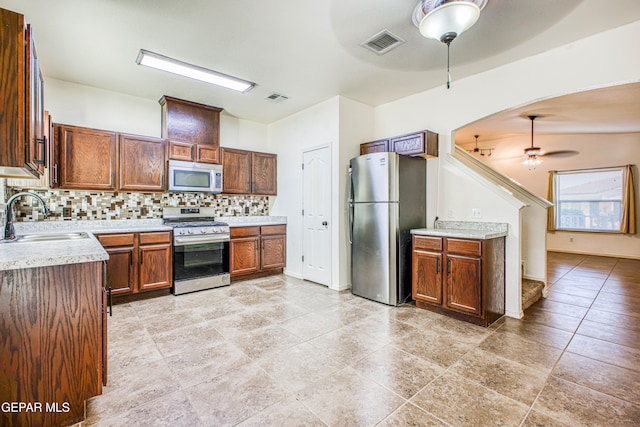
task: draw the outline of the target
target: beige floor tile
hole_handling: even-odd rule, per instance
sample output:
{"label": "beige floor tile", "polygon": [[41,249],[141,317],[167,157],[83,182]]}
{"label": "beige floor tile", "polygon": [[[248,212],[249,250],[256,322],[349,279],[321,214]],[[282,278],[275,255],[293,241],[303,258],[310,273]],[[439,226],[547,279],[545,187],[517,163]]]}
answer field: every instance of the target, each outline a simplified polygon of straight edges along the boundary
{"label": "beige floor tile", "polygon": [[584,318],[587,320],[610,325],[640,331],[640,321],[635,317],[617,313],[613,313],[606,311],[591,309]]}
{"label": "beige floor tile", "polygon": [[537,368],[547,372],[551,370],[561,355],[561,350],[522,338],[509,332],[497,333],[492,335],[480,344],[479,348],[483,350],[491,352],[499,356],[525,365],[533,368]]}
{"label": "beige floor tile", "polygon": [[561,358],[553,372],[554,376],[619,398],[636,404],[640,404],[640,372],[622,368],[575,354],[567,352]]}
{"label": "beige floor tile", "polygon": [[532,409],[527,416],[525,420],[521,425],[521,427],[573,427],[572,425],[566,424],[561,422],[556,419],[549,416],[543,414]]}
{"label": "beige floor tile", "polygon": [[247,355],[254,360],[272,352],[282,350],[293,346],[302,342],[303,340],[279,326],[271,325],[252,332],[234,337],[230,340]]}
{"label": "beige floor tile", "polygon": [[395,392],[404,398],[409,399],[445,370],[441,367],[405,352],[391,345],[387,345],[366,357],[350,364],[352,367],[361,374]]}
{"label": "beige floor tile", "polygon": [[205,426],[227,426],[234,425],[255,415],[264,409],[276,403],[285,397],[285,391],[262,370],[257,365],[250,363],[228,371],[225,375],[210,381],[201,383],[184,390],[191,405]]}
{"label": "beige floor tile", "polygon": [[549,294],[546,299],[550,301],[555,301],[563,303],[575,305],[586,308],[590,307],[594,300],[594,296],[590,298],[572,295],[559,291],[557,291],[551,286]]}
{"label": "beige floor tile", "polygon": [[274,352],[257,360],[257,363],[274,379],[286,390],[291,393],[296,392],[346,366],[345,361],[341,361],[334,358],[329,354],[322,350],[315,347],[308,343],[302,343],[281,351]]}
{"label": "beige floor tile", "polygon": [[253,309],[252,312],[256,314],[272,321],[273,322],[281,322],[295,318],[310,313],[310,311],[295,304],[283,301],[279,303],[271,304],[268,306],[263,306]]}
{"label": "beige floor tile", "polygon": [[504,318],[503,324],[497,329],[497,333],[501,333],[508,332],[530,341],[532,341],[559,349],[564,349],[572,338],[573,334],[569,332],[537,323],[522,321],[524,320],[509,318]]}
{"label": "beige floor tile", "polygon": [[459,359],[473,347],[472,345],[458,341],[441,332],[427,331],[423,331],[412,339],[406,340],[397,340],[394,342],[396,346],[409,353],[424,359],[429,362],[434,363],[442,367],[448,367],[454,363]]}
{"label": "beige floor tile", "polygon": [[228,339],[271,325],[273,322],[252,311],[245,311],[213,320],[209,323],[223,336]]}
{"label": "beige floor tile", "polygon": [[107,386],[103,388],[103,394],[87,400],[88,421],[94,423],[101,419],[109,419],[146,403],[177,391],[180,387],[171,376],[164,360],[160,360],[144,365],[140,365],[133,369],[109,373]]}
{"label": "beige floor tile", "polygon": [[238,425],[242,427],[260,427],[271,426],[294,427],[322,427],[327,425],[322,421],[305,406],[292,396],[284,399]]}
{"label": "beige floor tile", "polygon": [[173,329],[155,334],[151,337],[159,350],[165,358],[181,353],[212,345],[217,342],[223,341],[224,337],[215,329],[212,321],[205,321],[192,325],[188,325],[181,328]]}
{"label": "beige floor tile", "polygon": [[581,319],[584,317],[588,310],[588,307],[581,307],[577,305],[570,303],[566,303],[542,298],[531,307],[533,309],[539,309]]}
{"label": "beige floor tile", "polygon": [[475,325],[455,319],[443,316],[439,316],[433,323],[433,330],[437,332],[441,332],[458,341],[469,344],[477,345],[489,336],[493,331],[493,330]]}
{"label": "beige floor tile", "polygon": [[457,375],[447,373],[434,381],[411,399],[412,403],[454,426],[475,426],[479,427],[492,426],[518,426],[527,414],[528,406],[522,404],[491,390]]}
{"label": "beige floor tile", "polygon": [[99,425],[101,427],[120,427],[124,426],[131,427],[137,426],[144,427],[151,425],[159,427],[204,427],[185,395],[181,390],[161,397],[154,400],[140,405],[113,418],[111,418],[94,423],[86,423],[87,426]]}
{"label": "beige floor tile", "polygon": [[419,427],[445,427],[449,425],[439,420],[434,416],[410,403],[406,403],[376,426],[380,427],[404,427],[408,426]]}
{"label": "beige floor tile", "polygon": [[468,353],[447,371],[474,381],[501,394],[526,405],[530,406],[544,386],[548,373],[537,368],[532,368],[510,360],[499,357],[492,353],[477,349]]}
{"label": "beige floor tile", "polygon": [[613,397],[570,382],[553,377],[548,382],[533,407],[538,412],[571,426],[579,427],[606,426],[636,426],[640,417],[640,407]]}
{"label": "beige floor tile", "polygon": [[162,360],[162,356],[152,338],[148,333],[137,338],[118,342],[111,342],[107,344],[108,362],[108,366],[109,372],[114,373],[123,370],[135,369],[139,366]]}
{"label": "beige floor tile", "polygon": [[576,333],[580,335],[586,336],[634,348],[640,350],[640,330],[634,330],[606,324],[584,320],[581,324]]}
{"label": "beige floor tile", "polygon": [[527,322],[531,322],[536,323],[571,332],[575,332],[582,319],[578,318],[531,307],[525,313],[523,320]]}
{"label": "beige floor tile", "polygon": [[405,402],[402,398],[372,381],[362,376],[351,368],[347,367],[309,386],[297,393],[296,397],[325,423],[330,426],[370,426],[374,425],[383,419]]}
{"label": "beige floor tile", "polygon": [[226,374],[233,369],[251,362],[250,358],[234,345],[227,341],[215,342],[206,347],[190,348],[185,348],[184,353],[179,353],[167,358],[166,362],[172,375],[182,388],[186,388],[203,382],[215,379]]}
{"label": "beige floor tile", "polygon": [[584,356],[618,366],[640,372],[640,350],[601,340],[580,335],[576,335],[568,346],[566,351]]}
{"label": "beige floor tile", "polygon": [[308,341],[313,346],[326,352],[337,360],[348,361],[353,361],[358,360],[366,356],[383,347],[386,343],[364,333],[353,333],[352,329],[347,327],[332,331]]}
{"label": "beige floor tile", "polygon": [[321,315],[316,312],[314,312],[301,316],[279,323],[279,326],[304,340],[308,340],[319,336],[326,333],[340,328],[346,324],[338,319],[337,319]]}

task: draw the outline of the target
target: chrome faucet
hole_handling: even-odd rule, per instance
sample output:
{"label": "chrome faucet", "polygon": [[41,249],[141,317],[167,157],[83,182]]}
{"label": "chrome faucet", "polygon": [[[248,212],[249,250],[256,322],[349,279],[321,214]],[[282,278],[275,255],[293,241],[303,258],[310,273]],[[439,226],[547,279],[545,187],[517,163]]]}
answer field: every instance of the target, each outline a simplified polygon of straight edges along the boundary
{"label": "chrome faucet", "polygon": [[16,194],[9,199],[6,204],[6,222],[4,228],[4,240],[16,240],[15,232],[13,224],[13,220],[12,205],[15,200],[22,196],[31,196],[35,198],[41,203],[43,208],[43,212],[45,216],[50,216],[50,211],[46,205],[46,203],[42,197],[34,193],[28,192],[21,192]]}

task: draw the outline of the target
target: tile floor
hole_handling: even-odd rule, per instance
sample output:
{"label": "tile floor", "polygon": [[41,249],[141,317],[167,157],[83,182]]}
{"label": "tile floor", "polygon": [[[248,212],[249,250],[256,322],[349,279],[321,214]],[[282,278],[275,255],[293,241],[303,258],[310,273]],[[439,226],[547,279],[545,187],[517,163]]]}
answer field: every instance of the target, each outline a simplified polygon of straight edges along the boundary
{"label": "tile floor", "polygon": [[109,322],[109,384],[102,395],[89,400],[87,425],[122,426],[225,426],[367,426],[619,426],[640,424],[640,260],[635,260],[548,253],[550,294],[527,311],[523,320],[506,318],[485,329],[409,306],[392,308],[307,282],[281,276],[238,283],[231,286],[188,295],[166,297],[116,306]]}

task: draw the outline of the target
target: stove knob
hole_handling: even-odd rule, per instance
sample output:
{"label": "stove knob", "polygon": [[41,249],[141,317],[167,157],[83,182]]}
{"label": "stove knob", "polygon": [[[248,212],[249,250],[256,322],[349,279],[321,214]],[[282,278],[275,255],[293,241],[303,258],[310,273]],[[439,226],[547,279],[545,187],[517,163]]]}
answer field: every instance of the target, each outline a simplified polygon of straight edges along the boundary
{"label": "stove knob", "polygon": [[205,230],[204,228],[200,230],[201,235],[202,234],[206,234],[206,228]]}
{"label": "stove knob", "polygon": [[188,234],[193,234],[193,230],[191,229],[189,229],[188,232]]}

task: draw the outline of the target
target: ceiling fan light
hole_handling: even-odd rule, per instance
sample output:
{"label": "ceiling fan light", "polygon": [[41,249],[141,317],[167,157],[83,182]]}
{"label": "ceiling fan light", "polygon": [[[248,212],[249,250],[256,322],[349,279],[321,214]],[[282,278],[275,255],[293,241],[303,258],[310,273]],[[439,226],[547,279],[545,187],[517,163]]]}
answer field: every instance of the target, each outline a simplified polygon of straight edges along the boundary
{"label": "ceiling fan light", "polygon": [[441,40],[444,35],[448,33],[452,33],[458,36],[475,24],[479,17],[480,13],[480,8],[474,3],[462,0],[457,0],[447,3],[445,3],[437,7],[424,16],[420,22],[419,27],[420,32],[424,37]]}
{"label": "ceiling fan light", "polygon": [[541,154],[541,148],[539,147],[528,147],[524,149],[524,154],[527,156],[536,156]]}

